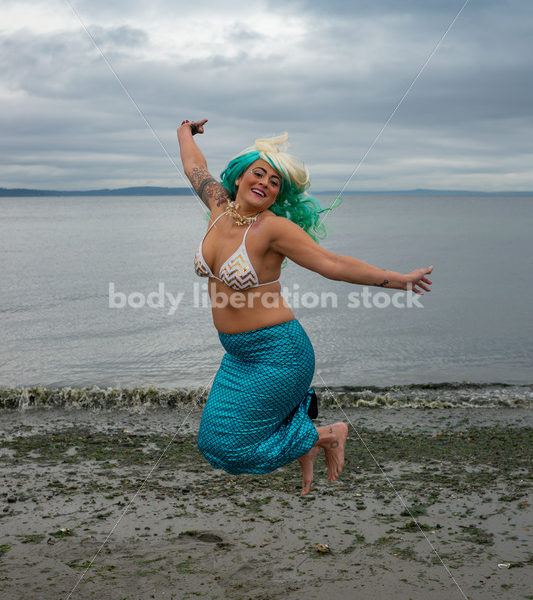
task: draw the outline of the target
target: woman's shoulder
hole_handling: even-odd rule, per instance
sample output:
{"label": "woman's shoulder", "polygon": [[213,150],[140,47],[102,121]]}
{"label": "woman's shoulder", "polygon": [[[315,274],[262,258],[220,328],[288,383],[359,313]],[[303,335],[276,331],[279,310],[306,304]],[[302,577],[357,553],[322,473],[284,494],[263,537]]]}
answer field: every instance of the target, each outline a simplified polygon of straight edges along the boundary
{"label": "woman's shoulder", "polygon": [[285,217],[277,215],[268,209],[264,214],[263,218],[260,223],[264,233],[269,239],[272,242],[277,239],[298,236],[303,231],[300,226],[289,219]]}
{"label": "woman's shoulder", "polygon": [[284,223],[290,222],[290,220],[284,217],[276,215],[272,210],[268,209],[264,211],[262,220],[270,225],[275,227],[280,226]]}
{"label": "woman's shoulder", "polygon": [[299,226],[289,219],[285,217],[277,215],[270,210],[266,210],[264,214],[264,218],[263,220],[266,226],[276,230],[283,229],[292,229],[296,227],[299,228]]}
{"label": "woman's shoulder", "polygon": [[277,230],[281,227],[283,227],[284,222],[288,222],[288,219],[281,217],[277,215],[273,212],[267,208],[261,216],[258,224],[263,230],[271,232]]}

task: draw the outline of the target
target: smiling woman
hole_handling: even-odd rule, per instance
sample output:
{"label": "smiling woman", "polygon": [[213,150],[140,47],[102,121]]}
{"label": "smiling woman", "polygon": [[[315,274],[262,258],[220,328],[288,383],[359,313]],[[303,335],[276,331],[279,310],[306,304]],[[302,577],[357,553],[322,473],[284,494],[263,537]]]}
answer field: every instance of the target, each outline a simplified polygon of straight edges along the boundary
{"label": "smiling woman", "polygon": [[323,211],[318,202],[308,194],[309,176],[306,168],[284,151],[288,135],[259,140],[230,161],[218,183],[209,173],[205,159],[192,137],[203,132],[206,120],[195,122],[183,121],[177,132],[185,172],[201,199],[211,211],[209,227],[196,253],[194,264],[197,275],[208,277],[214,323],[226,352],[212,386],[202,417],[197,445],[212,465],[231,473],[266,473],[298,458],[302,472],[302,494],[308,494],[313,477],[313,462],[323,448],[330,482],[336,480],[343,468],[347,426],[343,422],[315,428],[310,419],[315,413],[316,396],[310,386],[316,366],[313,348],[306,333],[282,297],[279,277],[282,263],[286,258],[329,279],[400,289],[429,290],[430,281],[426,276],[433,268],[419,269],[407,275],[381,269],[349,257],[337,255],[322,248],[316,240],[326,234],[318,218]]}

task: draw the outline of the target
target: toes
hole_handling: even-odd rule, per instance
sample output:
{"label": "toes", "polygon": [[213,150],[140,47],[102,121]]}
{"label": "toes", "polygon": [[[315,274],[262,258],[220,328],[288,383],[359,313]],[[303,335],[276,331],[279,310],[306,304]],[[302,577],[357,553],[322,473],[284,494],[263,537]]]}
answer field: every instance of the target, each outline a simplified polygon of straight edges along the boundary
{"label": "toes", "polygon": [[302,482],[301,495],[306,495],[310,490],[311,484],[314,478],[313,475],[313,463],[317,453],[314,454],[309,454],[299,460],[302,473]]}
{"label": "toes", "polygon": [[326,458],[326,462],[328,474],[328,477],[327,477],[329,481],[332,481],[332,479],[334,467],[332,464],[331,460],[327,457]]}
{"label": "toes", "polygon": [[311,484],[311,481],[306,481],[308,482],[303,482],[302,488],[301,495],[305,495],[309,493]]}
{"label": "toes", "polygon": [[334,459],[330,456],[326,455],[326,460],[328,475],[328,481],[332,482],[333,481],[334,481],[336,477],[335,472],[336,474],[336,464]]}

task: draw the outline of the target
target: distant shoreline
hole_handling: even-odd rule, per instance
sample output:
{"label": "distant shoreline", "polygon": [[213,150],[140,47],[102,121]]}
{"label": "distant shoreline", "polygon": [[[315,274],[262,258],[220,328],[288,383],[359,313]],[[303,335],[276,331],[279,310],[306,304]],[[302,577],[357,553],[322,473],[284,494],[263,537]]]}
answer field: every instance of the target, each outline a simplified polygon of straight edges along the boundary
{"label": "distant shoreline", "polygon": [[[18,188],[0,188],[0,197],[48,197],[111,196],[191,196],[193,191],[189,188],[171,188],[151,186],[132,187],[112,189],[80,190],[53,190]],[[409,190],[360,190],[346,191],[346,194],[352,194],[367,195],[371,194],[382,195],[388,194],[399,195],[405,194],[414,195],[491,195],[533,196],[533,191],[496,191],[492,192],[484,191],[454,190],[415,189]],[[337,195],[338,191],[329,190],[324,191],[316,191],[315,194],[324,194]]]}
{"label": "distant shoreline", "polygon": [[153,195],[164,196],[187,195],[192,195],[192,190],[189,188],[168,188],[160,187],[142,186],[140,187],[131,187],[114,189],[80,190],[52,190],[17,188],[0,188],[0,197],[62,197],[85,196],[148,196]]}

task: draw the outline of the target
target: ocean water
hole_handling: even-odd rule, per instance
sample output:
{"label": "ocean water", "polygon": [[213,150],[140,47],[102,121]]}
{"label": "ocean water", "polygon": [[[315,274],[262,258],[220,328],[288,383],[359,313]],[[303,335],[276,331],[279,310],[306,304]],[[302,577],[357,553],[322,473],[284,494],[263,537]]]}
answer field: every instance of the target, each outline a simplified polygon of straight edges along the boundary
{"label": "ocean water", "polygon": [[[197,388],[211,384],[223,354],[205,299],[205,280],[194,275],[191,261],[206,225],[202,203],[192,197],[165,197],[0,198],[0,387],[116,387]],[[316,386],[353,388],[453,382],[533,384],[533,331],[531,315],[533,197],[496,195],[345,195],[344,203],[325,219],[329,234],[322,244],[333,252],[349,255],[384,268],[405,272],[434,264],[432,292],[417,297],[421,306],[399,307],[408,300],[405,293],[392,300],[396,291],[369,287],[366,301],[349,294],[364,292],[362,287],[328,280],[291,263],[281,272],[285,295],[316,348]],[[110,306],[110,288],[124,296],[125,306]],[[314,305],[324,293],[330,294],[324,305]],[[174,309],[168,294],[182,299]],[[333,199],[326,195],[320,198],[325,206]]]}

